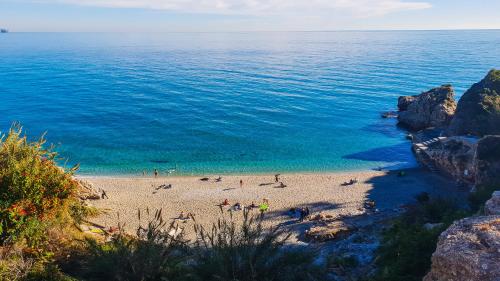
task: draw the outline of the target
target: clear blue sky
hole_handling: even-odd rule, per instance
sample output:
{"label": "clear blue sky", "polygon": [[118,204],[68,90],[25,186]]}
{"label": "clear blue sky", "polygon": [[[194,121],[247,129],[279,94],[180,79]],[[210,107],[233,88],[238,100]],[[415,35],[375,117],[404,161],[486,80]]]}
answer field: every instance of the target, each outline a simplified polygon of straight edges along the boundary
{"label": "clear blue sky", "polygon": [[500,29],[500,0],[0,0],[0,26],[15,31],[148,31],[156,32],[171,31],[228,31],[337,30],[424,29]]}

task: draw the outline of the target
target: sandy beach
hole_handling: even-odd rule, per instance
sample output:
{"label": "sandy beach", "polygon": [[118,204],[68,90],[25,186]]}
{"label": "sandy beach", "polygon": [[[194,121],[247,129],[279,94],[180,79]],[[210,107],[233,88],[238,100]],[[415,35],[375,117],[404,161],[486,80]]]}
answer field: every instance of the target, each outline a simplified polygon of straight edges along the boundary
{"label": "sandy beach", "polygon": [[[165,220],[177,218],[181,212],[194,214],[197,222],[208,225],[220,216],[219,206],[226,198],[231,206],[238,202],[246,207],[252,203],[259,204],[265,199],[269,200],[270,210],[266,214],[266,222],[274,224],[291,220],[285,213],[292,207],[309,207],[312,214],[321,213],[337,216],[357,216],[365,213],[364,204],[367,200],[375,201],[378,212],[391,211],[413,200],[414,195],[423,192],[447,194],[453,187],[448,180],[429,172],[418,169],[407,170],[405,177],[399,177],[396,172],[378,171],[351,172],[347,173],[297,174],[285,174],[280,176],[280,180],[287,186],[280,189],[280,184],[275,182],[274,175],[237,175],[223,176],[219,183],[215,179],[219,176],[213,176],[207,181],[201,181],[201,177],[166,177],[152,178],[130,177],[81,177],[99,188],[104,189],[109,198],[92,202],[94,206],[102,210],[103,214],[92,220],[96,223],[108,227],[116,226],[118,222],[125,223],[126,231],[134,231],[139,224],[137,213],[139,209],[143,211],[148,207],[150,211],[162,208]],[[358,184],[347,186],[341,184],[351,179],[358,179]],[[172,185],[171,189],[157,188],[163,184]],[[230,207],[224,207],[224,213]],[[192,222],[187,222],[188,229]],[[243,184],[240,188],[240,179]],[[258,215],[258,210],[253,211]]]}

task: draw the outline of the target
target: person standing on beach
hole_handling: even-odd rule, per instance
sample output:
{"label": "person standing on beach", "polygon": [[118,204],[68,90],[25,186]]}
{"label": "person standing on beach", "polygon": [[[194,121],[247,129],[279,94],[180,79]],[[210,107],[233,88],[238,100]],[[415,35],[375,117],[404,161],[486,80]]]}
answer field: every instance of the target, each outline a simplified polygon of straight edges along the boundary
{"label": "person standing on beach", "polygon": [[278,183],[279,182],[279,178],[280,174],[276,174],[275,177],[275,182]]}
{"label": "person standing on beach", "polygon": [[158,171],[155,167],[154,172],[154,177],[157,178],[158,176]]}
{"label": "person standing on beach", "polygon": [[243,181],[244,180],[240,179],[240,188],[244,187],[243,186]]}

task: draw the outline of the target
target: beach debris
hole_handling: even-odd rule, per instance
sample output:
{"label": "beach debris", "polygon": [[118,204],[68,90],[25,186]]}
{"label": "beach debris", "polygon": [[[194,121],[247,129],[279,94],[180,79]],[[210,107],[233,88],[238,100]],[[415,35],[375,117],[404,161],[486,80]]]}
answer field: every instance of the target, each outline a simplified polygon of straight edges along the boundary
{"label": "beach debris", "polygon": [[322,242],[344,238],[350,235],[356,228],[352,225],[351,225],[339,220],[335,220],[337,221],[330,222],[324,225],[316,226],[311,227],[309,230],[306,230],[305,235],[306,239],[310,240],[314,242]]}
{"label": "beach debris", "polygon": [[205,178],[201,178],[200,181],[209,181],[209,178],[207,177],[203,177]]}

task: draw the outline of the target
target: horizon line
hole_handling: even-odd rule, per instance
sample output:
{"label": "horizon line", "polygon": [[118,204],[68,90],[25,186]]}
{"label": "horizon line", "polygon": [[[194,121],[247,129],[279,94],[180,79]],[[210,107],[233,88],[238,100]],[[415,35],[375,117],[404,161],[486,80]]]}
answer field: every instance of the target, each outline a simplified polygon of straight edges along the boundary
{"label": "horizon line", "polygon": [[252,30],[216,31],[13,31],[6,28],[1,28],[8,30],[9,33],[270,33],[287,32],[294,33],[292,32],[300,33],[311,32],[309,33],[318,32],[371,32],[406,31],[500,31],[500,28],[452,28],[430,29],[346,29],[324,30]]}

